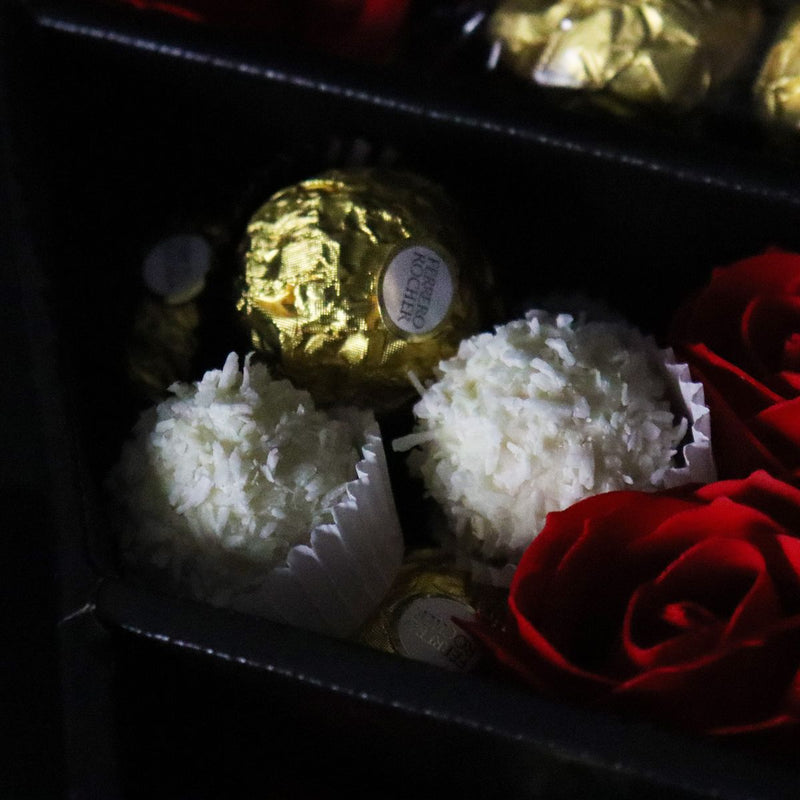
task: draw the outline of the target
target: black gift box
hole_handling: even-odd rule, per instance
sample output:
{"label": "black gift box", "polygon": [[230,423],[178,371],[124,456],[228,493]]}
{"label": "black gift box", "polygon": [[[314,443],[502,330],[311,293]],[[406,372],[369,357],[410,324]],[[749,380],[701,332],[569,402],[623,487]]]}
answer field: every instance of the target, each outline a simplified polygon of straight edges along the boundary
{"label": "black gift box", "polygon": [[[98,3],[8,2],[2,12],[3,189],[7,372],[19,380],[6,394],[6,500],[10,522],[7,558],[11,649],[16,655],[9,695],[19,730],[6,783],[10,796],[32,793],[106,797],[328,796],[340,793],[403,798],[413,793],[490,797],[796,797],[800,782],[796,762],[765,752],[743,750],[536,696],[511,684],[448,672],[257,619],[149,593],[118,576],[100,487],[138,410],[122,370],[125,330],[140,290],[139,266],[149,244],[176,227],[199,224],[222,230],[219,261],[231,265],[246,205],[268,188],[309,173],[334,157],[392,158],[444,184],[460,203],[495,267],[496,290],[510,317],[547,291],[576,291],[603,298],[646,330],[660,333],[678,301],[706,280],[711,268],[775,245],[800,249],[800,152],[775,151],[735,97],[686,123],[611,119],[559,111],[510,81],[418,56],[380,67],[339,61],[278,41],[238,38],[160,15]],[[229,342],[204,339],[206,367],[220,366]]]}

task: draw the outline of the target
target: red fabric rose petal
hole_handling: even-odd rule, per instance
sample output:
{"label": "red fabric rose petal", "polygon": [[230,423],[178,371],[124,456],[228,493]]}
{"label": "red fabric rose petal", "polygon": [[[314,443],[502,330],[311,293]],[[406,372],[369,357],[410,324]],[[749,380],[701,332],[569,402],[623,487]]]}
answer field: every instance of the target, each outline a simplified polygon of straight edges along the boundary
{"label": "red fabric rose petal", "polygon": [[781,369],[792,373],[792,377],[786,376],[790,381],[793,389],[800,391],[800,332],[794,332],[785,339],[781,356],[780,363]]}
{"label": "red fabric rose petal", "polygon": [[202,14],[183,6],[167,2],[160,2],[157,0],[124,0],[123,1],[140,10],[149,10],[166,13],[178,17],[194,22],[202,22],[206,19]]}
{"label": "red fabric rose petal", "polygon": [[669,339],[675,351],[689,363],[693,376],[702,383],[710,412],[712,452],[721,478],[743,477],[756,469],[765,469],[784,480],[800,483],[800,451],[794,405],[776,410],[772,421],[772,408],[800,398],[800,255],[772,249],[764,254],[713,270],[710,283],[683,305],[674,316]]}
{"label": "red fabric rose petal", "polygon": [[764,471],[743,479],[657,493],[617,492],[590,498],[549,516],[544,530],[524,554],[509,595],[510,624],[504,630],[493,629],[480,618],[470,627],[502,664],[537,690],[672,722],[718,735],[775,737],[800,723],[800,488],[785,484]]}
{"label": "red fabric rose petal", "polygon": [[[792,479],[792,474],[768,448],[751,428],[754,414],[769,407],[763,400],[762,387],[743,381],[739,386],[741,391],[731,390],[724,392],[717,387],[713,376],[721,374],[712,365],[696,359],[687,353],[684,357],[689,364],[694,378],[704,384],[705,399],[711,414],[712,448],[720,479],[742,478],[757,470],[764,470],[787,480]],[[724,376],[720,382],[724,386],[731,382]],[[731,405],[740,402],[742,407]]]}
{"label": "red fabric rose petal", "polygon": [[616,683],[615,679],[583,666],[563,654],[539,629],[520,614],[514,604],[510,602],[510,608],[515,618],[519,640],[526,645],[524,662],[525,669],[530,670],[538,680],[551,689],[558,686],[558,692],[573,698],[591,699],[602,690],[608,690]]}
{"label": "red fabric rose petal", "polygon": [[681,345],[678,349],[681,356],[688,362],[691,369],[700,372],[705,384],[709,383],[720,393],[730,400],[735,406],[738,413],[747,417],[755,415],[777,402],[781,402],[784,398],[736,365],[720,356],[704,344]]}
{"label": "red fabric rose petal", "polygon": [[736,728],[742,733],[759,729],[766,725],[792,726],[798,719],[786,706],[787,687],[791,686],[800,660],[800,617],[793,617],[764,631],[763,636],[724,647],[688,663],[647,670],[614,688],[611,697],[614,707],[649,715],[708,732]]}
{"label": "red fabric rose petal", "polygon": [[777,403],[762,411],[754,418],[752,427],[766,443],[772,452],[793,475],[800,474],[800,397]]}
{"label": "red fabric rose petal", "polygon": [[743,313],[740,325],[743,350],[741,366],[751,371],[759,380],[768,384],[783,397],[794,397],[797,390],[797,384],[800,379],[800,344],[794,346],[794,340],[800,337],[800,295],[773,297],[755,297]]}
{"label": "red fabric rose petal", "polygon": [[712,285],[722,286],[731,296],[746,299],[757,294],[774,295],[779,296],[784,295],[800,294],[800,254],[769,247],[764,253],[743,259],[728,266],[715,269],[712,279]]}
{"label": "red fabric rose petal", "polygon": [[728,360],[737,361],[743,350],[735,322],[740,319],[754,297],[783,297],[800,295],[800,255],[778,250],[771,251],[713,270],[709,285],[683,306],[675,315],[670,338],[675,342],[692,343],[703,342]]}
{"label": "red fabric rose petal", "polygon": [[722,738],[731,738],[755,740],[762,742],[770,738],[777,739],[774,734],[780,735],[780,740],[773,743],[772,750],[785,744],[788,732],[795,732],[800,724],[800,719],[790,714],[779,713],[774,716],[752,724],[720,726],[706,731],[711,735]]}
{"label": "red fabric rose petal", "polygon": [[618,508],[619,502],[616,491],[589,497],[561,511],[548,513],[545,525],[522,557],[511,584],[511,594],[518,595],[523,591],[522,584],[532,578],[538,583],[538,576],[552,574],[567,552],[585,531],[584,523],[589,519],[598,520]]}
{"label": "red fabric rose petal", "polygon": [[678,341],[691,342],[704,341],[717,348],[730,340],[731,319],[739,319],[754,296],[786,297],[800,294],[800,254],[774,249],[713,270],[709,284],[705,288],[678,310],[672,325],[672,338]]}
{"label": "red fabric rose petal", "polygon": [[721,481],[698,487],[694,493],[697,499],[704,502],[710,502],[717,498],[726,498],[759,511],[772,521],[776,527],[785,532],[792,532],[800,542],[800,488],[793,486],[774,477],[766,471],[755,471],[743,480],[733,480]]}
{"label": "red fabric rose petal", "polygon": [[[660,526],[642,533],[631,542],[624,556],[626,561],[638,564],[639,575],[656,575],[687,550],[709,538],[710,534],[721,537],[732,536],[739,538],[760,537],[772,542],[784,529],[756,505],[734,502],[727,494],[710,491],[700,495],[708,487],[699,487],[694,493],[695,503],[689,506],[682,512],[665,519]],[[784,486],[764,473],[760,473],[767,481],[763,490],[757,479],[752,485],[749,495],[758,495],[765,505],[780,505],[780,497],[765,499],[760,494],[767,494],[773,483]],[[754,479],[750,478],[745,481],[719,482],[710,486],[725,486],[732,493],[738,490],[744,492]]]}
{"label": "red fabric rose petal", "polygon": [[[610,648],[621,623],[628,594],[643,578],[631,563],[616,555],[624,552],[633,532],[640,528],[658,527],[661,521],[690,507],[690,503],[672,496],[662,496],[645,505],[624,502],[625,491],[587,498],[565,512],[554,512],[549,515],[544,529],[526,552],[516,574],[525,576],[511,588],[512,609],[519,620],[530,620],[564,657],[583,669],[592,670],[593,665],[587,662],[584,653],[602,653]],[[596,591],[596,563],[607,564],[603,603],[592,602],[592,596]],[[540,577],[552,552],[551,543],[560,542],[560,558],[555,567],[551,561],[546,567],[549,577],[545,588]],[[580,530],[581,534],[566,549],[567,539],[563,534],[553,537],[552,531]],[[611,502],[625,508],[611,512],[605,510]],[[621,512],[625,520],[617,518]]]}
{"label": "red fabric rose petal", "polygon": [[543,692],[552,692],[555,686],[560,693],[573,698],[590,700],[612,687],[614,682],[601,676],[593,675],[578,669],[568,662],[534,630],[530,631],[505,630],[479,617],[475,621],[457,620],[458,624],[485,647],[502,667],[533,688]]}
{"label": "red fabric rose petal", "polygon": [[623,645],[634,669],[639,670],[688,662],[722,645],[725,640],[757,634],[770,620],[779,621],[782,616],[780,603],[769,576],[763,556],[750,542],[720,536],[704,540],[686,551],[653,581],[638,588],[631,598],[623,626]]}

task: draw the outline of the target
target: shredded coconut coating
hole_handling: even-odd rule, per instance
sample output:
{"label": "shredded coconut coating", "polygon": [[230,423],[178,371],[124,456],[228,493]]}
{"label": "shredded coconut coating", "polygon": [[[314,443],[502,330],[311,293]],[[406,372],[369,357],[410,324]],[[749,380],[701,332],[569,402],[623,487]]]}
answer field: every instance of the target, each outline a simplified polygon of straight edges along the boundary
{"label": "shredded coconut coating", "polygon": [[354,479],[360,443],[353,427],[316,410],[310,395],[285,380],[272,380],[265,367],[246,358],[241,372],[237,355],[231,352],[222,370],[209,371],[195,384],[178,383],[169,388],[173,396],[141,416],[108,483],[120,508],[118,518],[123,528],[123,554],[127,561],[152,572],[169,575],[170,588],[224,606],[240,591],[251,589],[268,570],[283,563],[291,547],[308,542],[313,527],[334,521],[330,508],[346,494],[346,483]]}
{"label": "shredded coconut coating", "polygon": [[536,310],[518,320],[463,341],[456,356],[439,364],[436,380],[427,387],[413,410],[418,421],[413,433],[393,443],[396,450],[416,449],[409,458],[410,469],[423,477],[428,493],[441,504],[463,549],[480,558],[515,563],[543,526],[548,511],[561,510],[588,495],[625,488],[645,490],[659,488],[686,431],[686,420],[675,420],[659,365],[659,352],[652,341],[627,324],[578,320],[568,314],[555,315]]}

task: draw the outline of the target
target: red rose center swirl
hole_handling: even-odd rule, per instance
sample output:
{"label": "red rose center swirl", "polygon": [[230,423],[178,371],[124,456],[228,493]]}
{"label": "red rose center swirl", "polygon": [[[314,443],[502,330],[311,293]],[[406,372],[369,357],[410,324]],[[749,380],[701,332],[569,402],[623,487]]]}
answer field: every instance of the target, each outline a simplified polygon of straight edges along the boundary
{"label": "red rose center swirl", "polygon": [[758,298],[751,302],[743,314],[741,322],[741,334],[744,351],[743,366],[752,370],[754,376],[788,399],[800,392],[800,296]]}
{"label": "red rose center swirl", "polygon": [[623,648],[633,670],[685,663],[723,645],[735,632],[747,628],[747,621],[755,609],[762,625],[765,617],[776,619],[779,615],[779,606],[763,557],[756,547],[748,542],[718,537],[705,540],[686,551],[654,580],[640,587],[634,594],[628,607],[623,628]]}
{"label": "red rose center swirl", "polygon": [[800,332],[793,332],[786,338],[781,356],[780,365],[782,372],[794,373],[784,377],[789,381],[795,390],[800,394]]}

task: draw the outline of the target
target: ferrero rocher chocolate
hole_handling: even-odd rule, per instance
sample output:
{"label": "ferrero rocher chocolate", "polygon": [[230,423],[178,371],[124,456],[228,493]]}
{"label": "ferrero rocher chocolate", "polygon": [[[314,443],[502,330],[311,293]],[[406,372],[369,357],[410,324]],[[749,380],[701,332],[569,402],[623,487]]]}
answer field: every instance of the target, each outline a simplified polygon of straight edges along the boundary
{"label": "ferrero rocher chocolate", "polygon": [[250,329],[255,348],[273,357],[283,373],[297,385],[308,389],[319,403],[353,403],[387,410],[413,394],[409,371],[423,381],[441,359],[453,355],[461,339],[475,332],[482,322],[476,299],[476,279],[485,275],[483,261],[459,222],[459,212],[439,187],[412,174],[361,169],[332,171],[281,190],[256,211],[248,224],[244,258],[244,285],[238,305]]}
{"label": "ferrero rocher chocolate", "polygon": [[361,642],[375,648],[457,671],[468,671],[476,665],[479,657],[478,648],[474,640],[454,622],[453,617],[471,622],[477,613],[469,594],[469,574],[455,569],[447,557],[437,550],[427,549],[408,556],[393,586],[376,614],[364,627],[358,637]]}
{"label": "ferrero rocher chocolate", "polygon": [[202,291],[213,260],[212,246],[205,237],[197,234],[176,234],[160,240],[147,253],[142,264],[142,278],[147,292],[136,309],[127,347],[127,366],[129,379],[136,390],[145,398],[151,401],[161,400],[169,386],[176,381],[188,381],[191,376],[193,360],[198,348],[200,315],[196,299]]}
{"label": "ferrero rocher chocolate", "polygon": [[800,7],[795,6],[788,14],[775,41],[769,50],[762,65],[754,87],[756,106],[761,116],[781,127],[789,129],[800,129]]}
{"label": "ferrero rocher chocolate", "polygon": [[149,297],[143,300],[136,312],[127,350],[128,374],[131,383],[144,399],[155,401],[163,399],[168,387],[176,381],[186,381],[190,379],[194,357],[198,346],[199,312],[195,301],[173,306]]}
{"label": "ferrero rocher chocolate", "polygon": [[697,105],[711,88],[733,75],[751,50],[763,24],[757,0],[562,0],[503,0],[491,16],[487,30],[501,62],[516,73],[542,86],[582,91],[616,110],[631,110],[638,106],[666,107],[681,111]]}

